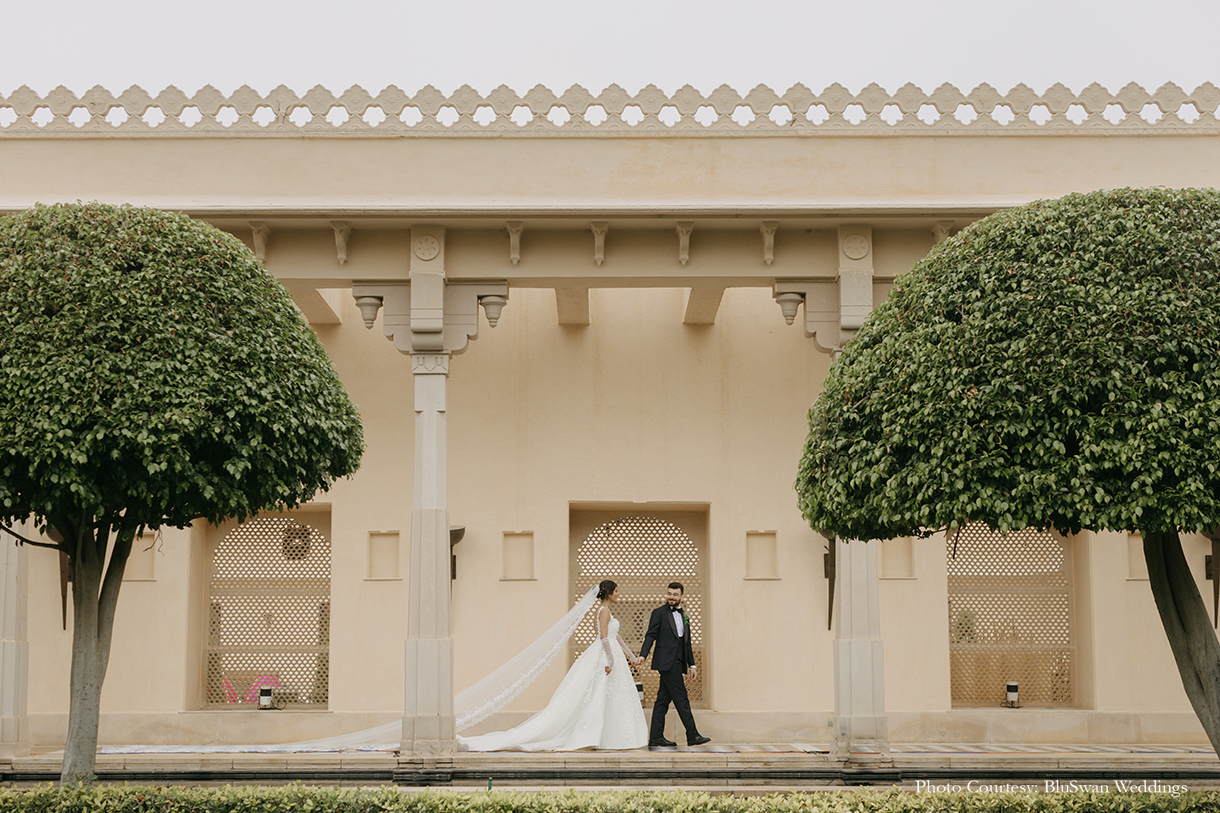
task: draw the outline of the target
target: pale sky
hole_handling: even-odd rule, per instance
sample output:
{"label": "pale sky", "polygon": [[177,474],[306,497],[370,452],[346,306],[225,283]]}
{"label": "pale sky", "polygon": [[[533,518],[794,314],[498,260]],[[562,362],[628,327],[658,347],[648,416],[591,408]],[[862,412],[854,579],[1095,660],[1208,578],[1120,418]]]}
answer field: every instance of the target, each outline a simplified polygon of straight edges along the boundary
{"label": "pale sky", "polygon": [[176,2],[172,0],[0,0],[0,95],[26,84],[43,94],[61,83],[79,93],[98,83],[116,93],[135,83],[155,93],[170,83],[189,93],[208,83],[227,93],[246,83],[263,93],[282,82],[300,93],[319,83],[338,93],[356,83],[374,92],[391,83],[411,93],[429,83],[448,93],[465,82],[486,93],[503,82],[521,93],[540,82],[558,92],[577,82],[596,92],[614,82],[633,92],[652,82],[670,93],[688,82],[706,93],[724,82],[743,92],[761,82],[781,91],[798,81],[816,91],[836,81],[855,91],[874,80],[891,91],[909,81],[927,90],[949,81],[965,91],[984,81],[1003,91],[1022,81],[1039,91],[1058,81],[1077,91],[1095,80],[1114,91],[1132,80],[1152,90],[1170,80],[1189,90],[1207,80],[1220,85],[1220,6],[1218,0],[879,0],[831,3],[820,0],[495,0],[337,0]]}

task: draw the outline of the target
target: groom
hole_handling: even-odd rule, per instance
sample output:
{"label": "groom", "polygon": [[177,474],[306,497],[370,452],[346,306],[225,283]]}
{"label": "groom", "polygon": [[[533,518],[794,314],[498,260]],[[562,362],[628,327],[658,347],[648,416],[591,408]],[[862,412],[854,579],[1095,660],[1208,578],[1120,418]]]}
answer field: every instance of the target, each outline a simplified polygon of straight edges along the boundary
{"label": "groom", "polygon": [[665,718],[672,701],[686,730],[688,746],[705,744],[711,740],[699,734],[691,711],[683,676],[688,670],[691,680],[696,677],[689,621],[681,607],[684,590],[682,583],[671,582],[666,592],[666,603],[652,612],[640,655],[645,658],[655,642],[656,652],[651,663],[652,670],[659,673],[660,683],[653,710],[649,740],[649,747],[673,747],[677,744],[664,738]]}

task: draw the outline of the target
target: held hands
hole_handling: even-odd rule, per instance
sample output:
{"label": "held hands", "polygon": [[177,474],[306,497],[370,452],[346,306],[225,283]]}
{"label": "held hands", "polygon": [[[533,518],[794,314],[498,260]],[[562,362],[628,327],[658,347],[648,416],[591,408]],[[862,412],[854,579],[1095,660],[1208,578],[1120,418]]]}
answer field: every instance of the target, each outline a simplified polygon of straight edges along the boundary
{"label": "held hands", "polygon": [[[632,669],[636,669],[643,663],[644,659],[641,657],[635,657],[629,661],[629,665]],[[608,676],[612,670],[612,665],[606,665],[604,670]]]}

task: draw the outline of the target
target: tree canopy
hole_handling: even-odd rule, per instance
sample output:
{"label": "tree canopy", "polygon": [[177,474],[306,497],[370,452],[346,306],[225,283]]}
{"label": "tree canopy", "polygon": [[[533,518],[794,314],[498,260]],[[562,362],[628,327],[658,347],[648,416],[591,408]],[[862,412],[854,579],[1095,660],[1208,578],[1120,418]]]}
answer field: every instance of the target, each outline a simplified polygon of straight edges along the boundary
{"label": "tree canopy", "polygon": [[1034,527],[1070,532],[1091,530],[1204,531],[1220,525],[1220,191],[1157,189],[1104,190],[1016,207],[980,220],[936,247],[908,273],[842,351],[809,414],[810,428],[796,483],[802,512],[814,529],[833,536],[862,539],[920,535],[978,520],[1000,531]]}
{"label": "tree canopy", "polygon": [[[134,536],[145,529],[185,526],[195,520],[243,519],[260,510],[295,506],[357,468],[364,447],[360,419],[320,344],[282,287],[237,238],[185,216],[148,209],[92,203],[36,207],[0,220],[0,528],[24,542],[57,548],[70,559],[74,615],[69,725],[61,778],[70,782],[93,774],[102,686],[108,663],[118,596]],[[11,526],[32,516],[56,543],[22,538]]]}
{"label": "tree canopy", "polygon": [[99,517],[121,510],[120,525],[183,526],[195,519],[243,518],[264,507],[297,504],[357,468],[364,447],[359,417],[317,339],[296,310],[287,292],[234,236],[187,217],[155,210],[92,204],[37,206],[0,220],[0,515],[10,523],[32,515],[46,519],[67,511]]}

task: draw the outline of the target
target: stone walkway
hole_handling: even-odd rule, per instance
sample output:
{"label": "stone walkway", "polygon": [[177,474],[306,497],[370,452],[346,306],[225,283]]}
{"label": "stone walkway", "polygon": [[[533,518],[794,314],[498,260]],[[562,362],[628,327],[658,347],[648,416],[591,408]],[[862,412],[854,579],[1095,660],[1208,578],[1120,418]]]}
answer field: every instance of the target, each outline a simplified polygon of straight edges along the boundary
{"label": "stone walkway", "polygon": [[[99,754],[96,773],[104,781],[172,783],[278,783],[295,781],[341,785],[397,784],[407,786],[494,787],[606,787],[782,790],[859,785],[910,787],[978,783],[1102,781],[1184,781],[1191,787],[1220,787],[1220,760],[1208,745],[971,744],[893,744],[890,756],[860,753],[847,760],[830,755],[825,744],[787,743],[759,744],[712,743],[701,747],[628,752],[464,753],[429,761],[399,757],[389,752],[261,754],[251,753]],[[20,785],[57,779],[63,754],[41,753],[0,763],[0,783]]]}
{"label": "stone walkway", "polygon": [[1075,744],[1004,744],[1000,743],[966,744],[923,743],[919,744],[892,744],[891,749],[894,754],[1039,754],[1059,753],[1080,754],[1203,754],[1215,758],[1215,751],[1208,745],[1161,745],[1157,744],[1105,745]]}
{"label": "stone walkway", "polygon": [[[890,745],[892,754],[1039,754],[1062,753],[1095,754],[1126,754],[1135,753],[1158,754],[1199,754],[1214,755],[1213,749],[1207,745],[1184,745],[1134,744],[1100,745],[1078,744],[930,743],[898,743]],[[829,754],[829,744],[788,743],[776,744],[719,744],[713,743],[703,746],[664,750],[673,752],[759,753],[757,752]]]}

